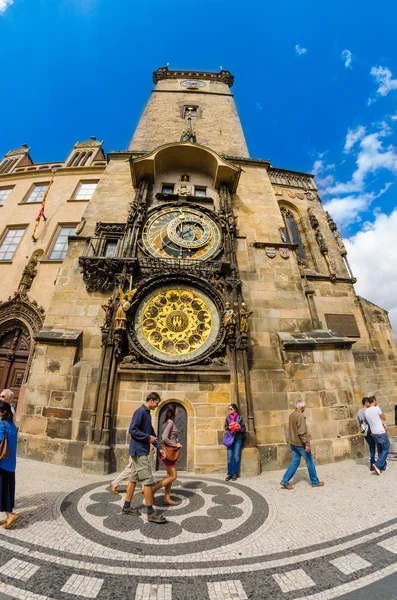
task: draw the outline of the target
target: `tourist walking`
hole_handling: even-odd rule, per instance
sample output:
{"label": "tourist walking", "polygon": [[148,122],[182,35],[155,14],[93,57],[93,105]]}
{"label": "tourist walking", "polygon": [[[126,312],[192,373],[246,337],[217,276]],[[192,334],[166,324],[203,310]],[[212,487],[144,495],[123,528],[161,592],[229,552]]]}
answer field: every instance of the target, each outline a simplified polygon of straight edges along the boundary
{"label": "tourist walking", "polygon": [[[170,454],[175,454],[175,450],[183,447],[177,440],[177,428],[175,424],[175,419],[178,413],[178,408],[175,404],[171,404],[167,405],[162,429],[161,444],[166,454],[168,453],[168,448],[172,448]],[[177,477],[177,467],[176,469],[177,459],[172,461],[172,457],[161,458],[162,463],[166,468],[167,476],[155,485],[152,489],[153,495],[161,488],[165,487],[164,502],[165,505],[178,505],[180,502],[172,500],[170,496],[171,488],[173,481],[175,481]],[[178,457],[179,459],[179,453],[177,453]]]}
{"label": "tourist walking", "polygon": [[361,435],[363,435],[369,447],[370,457],[370,461],[369,463],[371,471],[374,471],[373,463],[375,462],[375,454],[376,446],[375,441],[372,435],[371,430],[368,423],[365,418],[365,411],[370,405],[368,396],[362,399],[362,407],[357,413],[357,420]]}
{"label": "tourist walking", "polygon": [[302,456],[306,462],[307,467],[312,487],[320,487],[324,485],[324,482],[319,480],[311,451],[309,435],[307,431],[306,418],[303,414],[305,410],[305,401],[298,401],[296,404],[296,409],[290,414],[289,418],[288,435],[287,440],[290,445],[292,453],[292,459],[290,464],[281,481],[281,486],[289,490],[294,489],[290,482],[298,469]]}
{"label": "tourist walking", "polygon": [[114,494],[119,494],[118,487],[119,486],[123,483],[128,483],[130,477],[132,465],[132,458],[130,455],[129,458],[127,465],[116,477],[113,481],[109,483],[111,489]]}
{"label": "tourist walking", "polygon": [[231,481],[236,481],[239,475],[240,470],[242,449],[246,427],[236,404],[230,404],[228,408],[229,413],[225,420],[225,424],[224,428],[226,432],[231,432],[234,436],[234,440],[231,445],[227,446],[227,471],[226,481],[233,480]]}
{"label": "tourist walking", "polygon": [[138,480],[143,486],[143,490],[145,499],[148,521],[159,524],[167,523],[165,517],[156,513],[153,508],[153,494],[152,487],[154,482],[153,477],[150,458],[150,450],[151,444],[158,448],[160,452],[161,458],[165,458],[165,453],[162,449],[154,431],[151,421],[150,411],[158,407],[161,398],[157,392],[153,392],[148,395],[144,404],[134,412],[129,429],[129,433],[131,437],[129,448],[129,454],[132,459],[132,466],[124,504],[122,511],[124,514],[135,515],[140,515],[139,511],[131,507],[130,505]]}
{"label": "tourist walking", "polygon": [[374,471],[377,475],[381,475],[381,471],[385,471],[387,467],[387,459],[390,449],[390,441],[385,427],[382,423],[386,421],[386,416],[377,404],[376,396],[371,396],[369,399],[369,406],[365,411],[365,419],[368,423],[374,440],[378,449],[378,459],[372,463]]}
{"label": "tourist walking", "polygon": [[1,527],[8,529],[20,516],[13,512],[15,501],[15,480],[16,460],[17,438],[17,429],[13,421],[13,416],[10,404],[0,399],[0,443],[6,438],[8,449],[8,456],[0,459],[0,512],[6,512],[6,520]]}

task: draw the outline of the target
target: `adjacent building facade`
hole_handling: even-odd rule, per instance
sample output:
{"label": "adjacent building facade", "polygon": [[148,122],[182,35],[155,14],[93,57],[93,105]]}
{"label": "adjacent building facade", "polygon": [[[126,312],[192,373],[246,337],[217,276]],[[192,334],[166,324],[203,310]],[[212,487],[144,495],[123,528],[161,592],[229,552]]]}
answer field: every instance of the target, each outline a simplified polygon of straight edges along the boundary
{"label": "adjacent building facade", "polygon": [[304,399],[318,463],[364,455],[364,440],[358,434],[355,416],[363,395],[377,394],[384,412],[392,414],[396,403],[396,342],[385,310],[356,295],[345,246],[332,217],[324,212],[312,175],[273,167],[267,160],[250,158],[231,90],[234,76],[223,70],[218,73],[171,71],[165,66],[154,73],[155,86],[128,150],[105,153],[96,138],[76,144],[66,162],[35,165],[26,146],[8,153],[0,164],[0,273],[3,281],[0,293],[0,386],[12,388],[19,397],[20,454],[32,458],[80,467],[89,472],[108,472],[124,466],[128,450],[128,427],[131,415],[151,390],[158,390],[163,400],[154,419],[159,429],[167,402],[179,404],[178,426],[183,446],[180,468],[198,472],[225,470],[225,449],[221,444],[228,403],[238,403],[249,428],[242,462],[245,473],[283,467],[289,456],[285,436],[288,417],[297,400]]}

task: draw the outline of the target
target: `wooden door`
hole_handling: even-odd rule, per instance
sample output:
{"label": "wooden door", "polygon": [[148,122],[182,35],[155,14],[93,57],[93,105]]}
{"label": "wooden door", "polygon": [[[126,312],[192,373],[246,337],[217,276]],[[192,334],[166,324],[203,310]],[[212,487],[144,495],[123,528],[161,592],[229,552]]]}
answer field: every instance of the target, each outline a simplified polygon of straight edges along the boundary
{"label": "wooden door", "polygon": [[26,368],[29,355],[29,342],[27,337],[21,328],[16,328],[2,336],[0,331],[0,390],[5,389],[11,389],[14,393],[15,402],[17,402],[19,396],[20,388],[22,384]]}
{"label": "wooden door", "polygon": [[[171,402],[178,407],[178,414],[175,420],[175,423],[178,431],[177,438],[182,445],[180,457],[177,463],[177,467],[178,471],[187,471],[187,413],[185,408],[180,404],[176,402]],[[161,435],[167,404],[165,404],[162,408],[159,416],[158,439],[161,440]],[[157,469],[166,469],[158,458],[157,463]]]}

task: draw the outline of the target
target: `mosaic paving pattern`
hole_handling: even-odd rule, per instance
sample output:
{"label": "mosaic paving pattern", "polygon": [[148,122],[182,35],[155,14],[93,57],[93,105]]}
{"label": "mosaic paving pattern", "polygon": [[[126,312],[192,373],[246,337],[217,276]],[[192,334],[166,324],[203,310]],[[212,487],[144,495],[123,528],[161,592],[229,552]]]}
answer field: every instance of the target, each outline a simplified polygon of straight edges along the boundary
{"label": "mosaic paving pattern", "polygon": [[[182,502],[176,507],[164,507],[161,492],[156,497],[157,509],[169,518],[168,525],[158,526],[147,522],[141,492],[134,494],[133,505],[141,512],[140,516],[122,515],[121,510],[123,495],[116,496],[109,491],[108,479],[84,475],[76,470],[20,460],[19,469],[19,506],[21,517],[12,530],[0,530],[0,593],[23,600],[64,600],[74,598],[157,600],[275,600],[285,599],[308,600],[349,599],[349,592],[357,591],[359,600],[376,600],[371,585],[397,575],[397,518],[388,518],[395,515],[389,497],[382,496],[396,488],[397,465],[391,465],[385,477],[373,478],[362,465],[350,463],[351,475],[341,498],[339,474],[349,473],[349,465],[321,467],[327,474],[327,488],[313,490],[306,482],[304,470],[298,473],[297,484],[292,493],[278,487],[279,474],[271,473],[247,480],[241,479],[236,483],[223,481],[219,476],[181,476],[173,488],[172,497]],[[367,527],[350,516],[357,515],[357,508],[376,493],[378,520],[368,512]],[[339,535],[344,526],[334,518],[338,514],[345,523],[345,535]],[[391,589],[387,600],[392,600],[397,594]],[[21,476],[29,476],[29,480],[21,482]]]}

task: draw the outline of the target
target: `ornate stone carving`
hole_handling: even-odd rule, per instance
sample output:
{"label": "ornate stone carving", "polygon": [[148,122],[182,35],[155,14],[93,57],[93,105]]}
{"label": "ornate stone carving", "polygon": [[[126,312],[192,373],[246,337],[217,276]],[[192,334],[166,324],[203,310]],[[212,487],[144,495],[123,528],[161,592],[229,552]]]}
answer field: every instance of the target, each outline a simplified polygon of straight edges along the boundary
{"label": "ornate stone carving", "polygon": [[226,84],[230,87],[232,87],[234,81],[234,77],[228,70],[221,69],[219,73],[208,72],[186,71],[169,70],[167,66],[157,69],[153,74],[153,81],[156,85],[160,80],[169,79],[178,79],[201,80],[219,81]]}
{"label": "ornate stone carving", "polygon": [[103,326],[104,328],[108,328],[111,326],[113,313],[114,306],[112,297],[111,296],[108,300],[107,304],[102,305],[102,308],[105,312],[105,314]]}
{"label": "ornate stone carving", "polygon": [[37,274],[37,265],[40,258],[35,253],[31,258],[26,266],[23,271],[21,280],[18,287],[18,291],[25,292],[29,291],[32,285],[33,281]]}
{"label": "ornate stone carving", "polygon": [[90,139],[85,141],[79,142],[77,142],[74,146],[75,149],[80,148],[98,148],[102,146],[103,142],[101,142],[95,139],[96,138],[92,138]]}
{"label": "ornate stone carving", "polygon": [[319,222],[316,216],[311,208],[308,208],[307,210],[309,217],[310,222],[313,229],[318,229],[319,225]]}
{"label": "ornate stone carving", "polygon": [[270,258],[274,258],[276,255],[276,251],[275,247],[271,246],[266,246],[265,248],[265,252],[268,257]]}
{"label": "ornate stone carving", "polygon": [[320,249],[320,252],[324,255],[328,253],[328,247],[326,243],[325,239],[319,229],[317,229],[316,232],[315,236]]}
{"label": "ornate stone carving", "polygon": [[[25,292],[17,291],[12,298],[10,296],[6,302],[0,302],[0,327],[10,321],[14,323],[19,322],[25,323],[28,335],[32,333],[37,333],[42,329],[44,320],[45,313],[44,309],[37,304],[37,302],[29,298]],[[15,325],[10,326],[12,330]]]}
{"label": "ornate stone carving", "polygon": [[5,156],[5,158],[15,156],[19,156],[24,155],[29,153],[30,149],[25,143],[24,145],[23,145],[19,148],[9,151]]}
{"label": "ornate stone carving", "polygon": [[102,234],[113,234],[122,235],[125,230],[125,223],[109,223],[97,222],[95,229],[95,236],[99,236]]}
{"label": "ornate stone carving", "polygon": [[305,190],[317,190],[313,180],[313,176],[302,173],[298,173],[279,169],[270,168],[268,172],[270,180],[273,184],[283,185],[292,187],[301,188]]}
{"label": "ornate stone carving", "polygon": [[88,292],[95,291],[107,292],[113,290],[116,280],[116,275],[122,273],[125,267],[125,276],[132,275],[135,271],[135,261],[124,259],[94,258],[96,257],[79,257],[79,265],[83,273],[83,278]]}
{"label": "ornate stone carving", "polygon": [[248,310],[248,308],[245,302],[242,302],[241,306],[239,310],[239,319],[240,325],[239,329],[241,334],[248,334],[250,327],[250,320],[252,316],[253,312],[253,311]]}
{"label": "ornate stone carving", "polygon": [[225,310],[223,312],[223,320],[222,318],[223,325],[226,331],[228,336],[234,335],[236,326],[236,319],[237,315],[231,307],[230,303],[226,302],[225,306]]}

